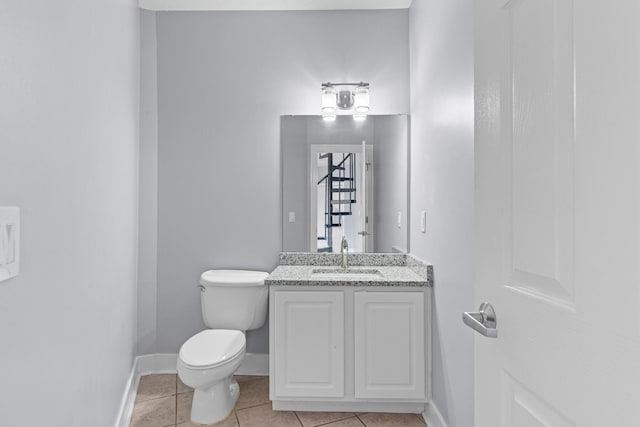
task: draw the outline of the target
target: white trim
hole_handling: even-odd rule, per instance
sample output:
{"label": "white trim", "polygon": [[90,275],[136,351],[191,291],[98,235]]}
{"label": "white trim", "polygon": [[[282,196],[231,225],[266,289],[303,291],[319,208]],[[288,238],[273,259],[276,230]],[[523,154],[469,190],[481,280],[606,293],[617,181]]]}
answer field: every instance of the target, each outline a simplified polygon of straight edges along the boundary
{"label": "white trim", "polygon": [[138,0],[138,8],[156,11],[276,11],[299,10],[363,10],[386,9],[409,9],[412,0],[308,0],[304,1],[296,0]]}
{"label": "white trim", "polygon": [[125,388],[118,414],[115,423],[115,427],[129,427],[135,401],[139,379],[139,376],[136,372],[136,365],[137,357],[133,365],[128,379]]}
{"label": "white trim", "polygon": [[177,367],[177,354],[169,353],[164,354],[149,354],[136,357],[136,372],[138,376],[148,374],[173,373],[177,372],[176,365]]}
{"label": "white trim", "polygon": [[[271,400],[272,410],[285,411],[326,412],[375,412],[398,413],[412,413],[419,414],[425,409],[425,403],[377,401],[367,401],[363,402],[357,401],[330,401],[290,400],[279,400]],[[430,423],[427,427],[433,427]]]}
{"label": "white trim", "polygon": [[[116,421],[114,427],[129,427],[132,414],[135,403],[135,399],[140,378],[143,375],[151,374],[176,373],[177,354],[151,354],[138,356],[135,360],[129,377],[126,385]],[[238,375],[257,375],[264,376],[269,375],[269,354],[260,354],[246,353],[241,365],[236,372]]]}
{"label": "white trim", "polygon": [[241,375],[269,376],[269,354],[246,353],[244,358],[240,366],[236,372],[236,374]]}
{"label": "white trim", "polygon": [[447,425],[434,402],[432,401],[427,404],[425,408],[425,412],[422,414],[423,418],[429,427],[447,427]]}

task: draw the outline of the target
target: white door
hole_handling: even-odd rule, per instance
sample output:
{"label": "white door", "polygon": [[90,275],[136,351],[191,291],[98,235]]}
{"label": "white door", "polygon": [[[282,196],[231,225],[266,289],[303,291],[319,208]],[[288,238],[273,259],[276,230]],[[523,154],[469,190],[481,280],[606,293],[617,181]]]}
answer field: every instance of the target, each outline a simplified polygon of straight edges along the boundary
{"label": "white door", "polygon": [[487,338],[469,329],[475,336],[475,427],[599,426],[624,427],[640,426],[640,4],[634,0],[476,0],[475,42],[476,116],[475,166],[476,258],[475,307],[486,300],[495,308],[498,338]]}

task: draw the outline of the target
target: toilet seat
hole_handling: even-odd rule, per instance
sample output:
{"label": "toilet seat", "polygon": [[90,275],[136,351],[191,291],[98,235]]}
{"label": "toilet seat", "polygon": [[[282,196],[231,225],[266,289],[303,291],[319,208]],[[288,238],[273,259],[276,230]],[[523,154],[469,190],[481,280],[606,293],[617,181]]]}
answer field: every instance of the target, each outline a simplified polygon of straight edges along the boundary
{"label": "toilet seat", "polygon": [[208,369],[226,363],[240,355],[244,352],[246,342],[244,334],[240,331],[236,330],[218,329],[210,329],[202,331],[188,339],[181,347],[179,353],[179,358],[182,363],[187,366],[194,369]]}

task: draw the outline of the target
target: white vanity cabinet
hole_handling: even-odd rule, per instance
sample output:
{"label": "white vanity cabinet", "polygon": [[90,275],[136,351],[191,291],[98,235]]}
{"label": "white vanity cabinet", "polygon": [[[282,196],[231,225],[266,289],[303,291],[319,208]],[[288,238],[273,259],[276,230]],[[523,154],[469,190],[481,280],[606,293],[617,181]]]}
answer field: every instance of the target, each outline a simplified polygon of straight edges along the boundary
{"label": "white vanity cabinet", "polygon": [[275,410],[414,412],[422,412],[430,393],[427,377],[429,370],[429,330],[427,324],[430,293],[428,287],[404,287],[382,286],[361,287],[351,286],[270,286],[270,397]]}

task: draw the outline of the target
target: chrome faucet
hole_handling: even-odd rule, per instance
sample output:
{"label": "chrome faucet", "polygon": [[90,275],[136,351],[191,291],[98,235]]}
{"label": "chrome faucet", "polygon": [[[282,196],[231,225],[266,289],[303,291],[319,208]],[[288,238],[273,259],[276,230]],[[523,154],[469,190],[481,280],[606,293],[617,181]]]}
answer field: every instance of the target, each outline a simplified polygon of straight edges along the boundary
{"label": "chrome faucet", "polygon": [[347,258],[348,252],[348,244],[346,239],[343,235],[341,245],[341,252],[342,258],[341,267],[343,268],[347,268],[348,266],[348,256]]}

